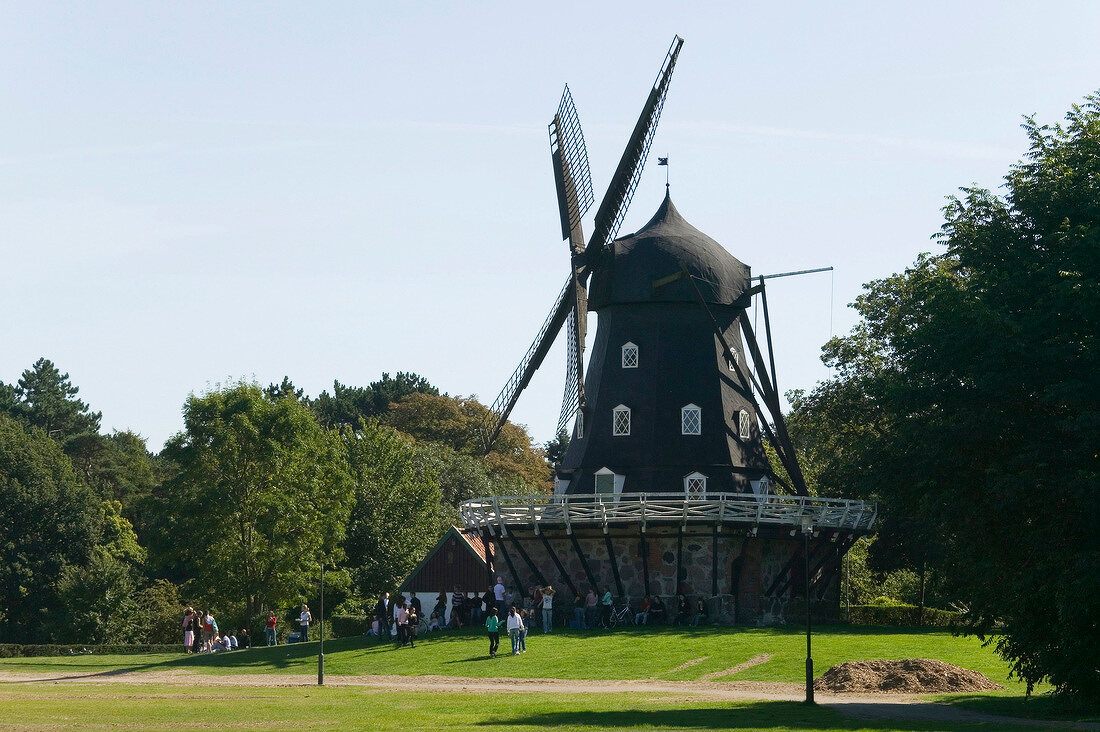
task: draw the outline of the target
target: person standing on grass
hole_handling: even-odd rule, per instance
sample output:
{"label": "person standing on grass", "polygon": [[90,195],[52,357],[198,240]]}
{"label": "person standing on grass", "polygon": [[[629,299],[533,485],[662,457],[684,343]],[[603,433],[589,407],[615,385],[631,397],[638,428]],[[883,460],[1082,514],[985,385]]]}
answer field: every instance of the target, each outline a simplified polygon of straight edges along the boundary
{"label": "person standing on grass", "polygon": [[489,655],[491,658],[496,656],[499,645],[499,630],[500,622],[496,607],[492,607],[489,612],[486,622],[486,627],[488,634],[490,646],[489,647]]}
{"label": "person standing on grass", "polygon": [[584,612],[584,624],[589,629],[594,629],[597,623],[598,601],[595,589],[590,587],[585,597]]}
{"label": "person standing on grass", "polygon": [[265,622],[265,630],[267,645],[268,647],[277,645],[276,629],[277,619],[275,612],[271,610]]}
{"label": "person standing on grass", "polygon": [[312,617],[308,607],[306,604],[302,604],[299,617],[300,635],[300,641],[305,642],[309,641],[308,632]]}
{"label": "person standing on grass", "polygon": [[408,614],[407,637],[410,647],[415,648],[415,640],[418,634],[420,620],[421,616],[418,610],[410,604],[407,606]]}
{"label": "person standing on grass", "polygon": [[518,655],[519,651],[519,642],[522,626],[522,620],[518,614],[514,606],[509,609],[509,614],[507,620],[507,627],[512,646],[512,655]]}
{"label": "person standing on grass", "polygon": [[191,653],[191,648],[194,644],[194,624],[195,612],[192,607],[187,607],[182,621],[182,625],[184,638],[183,643],[185,653]]}
{"label": "person standing on grass", "polygon": [[606,629],[610,629],[611,618],[613,602],[613,598],[611,593],[610,588],[605,587],[605,592],[601,600],[601,625]]}
{"label": "person standing on grass", "polygon": [[553,599],[555,592],[550,584],[541,589],[544,633],[552,633],[552,613]]}
{"label": "person standing on grass", "polygon": [[375,609],[376,618],[378,622],[378,636],[380,640],[384,642],[390,636],[390,628],[391,604],[390,597],[388,592],[384,592],[379,599]]}
{"label": "person standing on grass", "polygon": [[585,605],[586,601],[584,597],[578,594],[575,598],[573,613],[573,626],[578,630],[585,630]]}
{"label": "person standing on grass", "polygon": [[529,614],[526,610],[520,609],[516,611],[520,619],[521,625],[519,641],[519,653],[525,653],[526,649],[526,639],[528,631],[529,621]]}
{"label": "person standing on grass", "polygon": [[399,601],[397,607],[396,613],[397,631],[397,643],[399,648],[405,646],[408,641],[408,636],[409,614],[406,605],[404,601]]}

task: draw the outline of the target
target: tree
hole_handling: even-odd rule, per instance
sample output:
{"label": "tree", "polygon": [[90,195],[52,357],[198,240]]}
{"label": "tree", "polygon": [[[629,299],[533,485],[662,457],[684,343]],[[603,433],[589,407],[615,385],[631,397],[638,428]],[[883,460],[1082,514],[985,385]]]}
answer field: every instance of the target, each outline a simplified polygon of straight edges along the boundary
{"label": "tree", "polygon": [[530,437],[525,429],[509,422],[505,425],[489,453],[483,454],[484,432],[493,420],[488,408],[473,398],[442,396],[414,392],[393,405],[383,419],[385,423],[423,442],[433,442],[445,445],[459,453],[474,456],[482,463],[492,482],[502,493],[541,493],[550,491],[550,472],[542,450],[533,446]]}
{"label": "tree", "polygon": [[165,490],[175,513],[169,524],[177,551],[185,558],[204,597],[228,607],[243,601],[246,617],[254,618],[262,608],[292,602],[309,590],[320,560],[332,565],[341,558],[341,547],[352,496],[344,447],[338,434],[323,429],[306,406],[295,399],[268,400],[258,386],[243,383],[189,398],[184,407],[185,431],[171,440],[165,450],[181,469]]}
{"label": "tree", "polygon": [[374,423],[362,423],[358,431],[344,430],[343,439],[355,486],[355,501],[344,546],[354,581],[361,596],[370,598],[382,591],[393,590],[424,556],[444,527],[440,488],[434,475],[418,457],[418,446],[409,438],[390,428]]}
{"label": "tree", "polygon": [[304,397],[304,390],[296,387],[288,376],[284,376],[282,382],[279,384],[270,383],[264,390],[265,396],[272,400],[283,398],[292,398],[301,401]]}
{"label": "tree", "polygon": [[22,643],[47,642],[52,620],[60,614],[62,602],[57,588],[67,567],[84,565],[91,555],[101,531],[99,505],[93,494],[78,478],[60,447],[40,429],[24,427],[5,415],[0,415],[0,641]]}
{"label": "tree", "polygon": [[834,455],[819,474],[827,489],[880,498],[896,541],[884,542],[897,557],[932,565],[942,575],[944,592],[965,607],[965,630],[991,641],[1030,688],[1046,678],[1059,690],[1100,699],[1100,674],[1095,663],[1100,647],[1100,534],[1093,525],[1100,470],[1096,448],[1100,439],[1100,255],[1100,94],[1068,113],[1066,126],[1043,126],[1028,118],[1024,126],[1032,144],[1026,158],[1008,172],[1005,198],[972,187],[948,201],[940,240],[947,250],[940,256],[923,256],[903,274],[870,283],[855,305],[863,319],[850,336],[831,341],[824,356],[839,372],[795,407],[809,422],[818,421]]}
{"label": "tree", "polygon": [[71,384],[68,373],[62,374],[50,360],[41,357],[30,369],[24,371],[14,390],[17,399],[16,416],[26,423],[44,430],[48,435],[64,437],[82,432],[98,432],[102,413],[90,412],[88,405],[76,398],[79,388]]}
{"label": "tree", "polygon": [[546,459],[553,470],[556,470],[560,465],[570,443],[570,435],[567,429],[562,428],[556,435],[554,439],[546,442],[543,449],[546,455]]}
{"label": "tree", "polygon": [[382,417],[389,411],[390,405],[412,394],[439,395],[439,390],[422,377],[413,373],[397,372],[396,378],[391,378],[388,373],[383,373],[381,379],[372,383],[366,388],[346,386],[334,380],[333,395],[323,392],[310,403],[320,423],[326,427],[347,426],[357,430],[362,422]]}

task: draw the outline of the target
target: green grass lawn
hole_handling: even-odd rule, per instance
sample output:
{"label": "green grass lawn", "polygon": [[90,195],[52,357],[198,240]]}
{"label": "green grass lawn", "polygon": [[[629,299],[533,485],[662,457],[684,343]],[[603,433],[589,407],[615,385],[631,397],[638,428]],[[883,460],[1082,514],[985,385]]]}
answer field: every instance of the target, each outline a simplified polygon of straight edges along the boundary
{"label": "green grass lawn", "polygon": [[[186,685],[52,685],[0,684],[0,724],[6,729],[103,729],[121,726],[142,729],[164,727],[180,730],[238,726],[263,729],[327,728],[332,729],[506,729],[516,732],[557,728],[573,730],[637,729],[754,730],[876,730],[932,730],[949,732],[990,729],[984,726],[936,723],[878,722],[849,719],[832,709],[791,702],[744,702],[672,701],[649,694],[594,694],[572,695],[510,694],[492,695],[404,693],[352,687],[274,688],[236,687],[205,689],[198,683]],[[998,729],[1026,730],[1035,728],[1023,726]]]}
{"label": "green grass lawn", "polygon": [[[694,680],[722,671],[761,654],[770,654],[772,659],[731,676],[710,676],[715,680],[740,680],[803,683],[806,636],[796,628],[716,628],[692,629],[653,627],[605,633],[560,632],[547,636],[535,631],[528,638],[528,653],[516,657],[506,653],[490,660],[484,635],[476,630],[423,635],[416,647],[399,649],[364,638],[346,638],[325,642],[327,675],[435,675],[489,678],[632,679]],[[975,639],[956,637],[941,630],[855,628],[847,626],[827,626],[814,630],[813,647],[816,676],[844,660],[932,658],[979,671],[1007,688],[1002,692],[939,698],[986,713],[1045,718],[1082,718],[1073,712],[1060,713],[1057,704],[1043,698],[1023,700],[1024,684],[1007,678],[1008,665]],[[207,674],[260,673],[316,673],[317,642],[210,655],[150,654],[135,656],[71,656],[43,658],[0,659],[0,670],[94,674],[122,669],[190,669]],[[687,668],[676,668],[703,658]]]}

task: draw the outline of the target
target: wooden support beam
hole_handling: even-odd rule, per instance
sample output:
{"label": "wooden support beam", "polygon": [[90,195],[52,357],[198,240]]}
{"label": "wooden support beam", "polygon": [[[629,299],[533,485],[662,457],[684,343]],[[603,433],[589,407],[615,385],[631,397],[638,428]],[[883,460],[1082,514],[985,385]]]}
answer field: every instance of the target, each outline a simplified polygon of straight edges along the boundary
{"label": "wooden support beam", "polygon": [[600,589],[591,571],[586,557],[574,532],[569,534],[574,549],[580,559],[581,565],[587,580],[595,593],[600,596]]}
{"label": "wooden support beam", "polygon": [[522,582],[507,550],[504,541],[501,541],[499,545],[500,554],[503,556],[507,565],[511,576],[515,584],[516,590],[520,593],[520,597],[523,598],[523,587]]}
{"label": "wooden support beam", "polygon": [[772,597],[776,596],[777,592],[781,585],[785,589],[790,580],[791,573],[794,566],[802,555],[804,550],[801,541],[796,545],[796,549],[774,580],[769,588],[764,594],[765,596]]}
{"label": "wooden support beam", "polygon": [[712,570],[711,574],[712,578],[712,597],[718,596],[718,556],[719,538],[718,523],[713,526],[712,547]]}
{"label": "wooden support beam", "polygon": [[681,594],[681,575],[683,571],[683,523],[678,527],[677,536],[676,573],[674,587],[674,594]]}
{"label": "wooden support beam", "polygon": [[514,531],[510,535],[513,545],[533,575],[538,581],[540,586],[545,586],[549,584],[539,568],[535,565],[522,545]]}
{"label": "wooden support beam", "polygon": [[569,575],[551,546],[545,535],[539,535],[546,551],[558,570],[560,575],[567,586],[574,595],[579,594]]}
{"label": "wooden support beam", "polygon": [[617,559],[614,552],[613,544],[609,535],[605,533],[604,536],[605,543],[618,594],[619,598],[625,598],[625,593],[624,589],[617,564]]}
{"label": "wooden support beam", "polygon": [[487,526],[482,532],[482,539],[485,549],[487,573],[490,587],[494,584],[495,574],[494,569],[495,559],[493,549],[493,537],[490,529]]}
{"label": "wooden support beam", "polygon": [[651,595],[649,576],[648,558],[649,550],[648,543],[643,526],[640,531],[640,548],[642,557],[643,573],[643,578],[645,594],[647,596]]}

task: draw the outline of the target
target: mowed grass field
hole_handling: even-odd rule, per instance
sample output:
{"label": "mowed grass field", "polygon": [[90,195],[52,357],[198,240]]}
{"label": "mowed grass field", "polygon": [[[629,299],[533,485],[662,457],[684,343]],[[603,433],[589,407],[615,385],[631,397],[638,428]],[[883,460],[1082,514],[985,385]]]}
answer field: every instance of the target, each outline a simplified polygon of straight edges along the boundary
{"label": "mowed grass field", "polygon": [[[114,725],[185,728],[219,723],[266,728],[301,726],[411,728],[614,729],[619,728],[688,729],[945,729],[982,729],[973,725],[855,721],[827,708],[810,709],[793,702],[715,702],[648,694],[461,694],[410,689],[408,693],[359,687],[202,686],[203,675],[263,674],[317,674],[317,642],[210,655],[70,656],[43,658],[0,659],[0,672],[87,676],[83,684],[0,683],[0,727],[9,726],[4,720],[18,720],[12,727]],[[326,677],[377,675],[411,677],[429,675],[477,678],[604,680],[640,679],[786,682],[800,685],[804,679],[805,635],[796,628],[681,628],[653,627],[613,632],[530,633],[526,655],[488,658],[485,634],[474,630],[423,635],[415,648],[401,648],[366,638],[346,638],[325,642]],[[988,713],[1020,717],[1075,719],[1080,717],[1044,697],[1024,700],[1024,685],[1007,677],[1008,665],[977,641],[931,630],[875,629],[835,626],[815,629],[813,647],[816,676],[844,660],[934,658],[978,671],[1006,687],[1004,691],[939,699]],[[196,678],[165,685],[94,684],[98,674],[114,676],[120,671],[194,671]],[[771,658],[734,673],[722,673],[765,653]]]}

